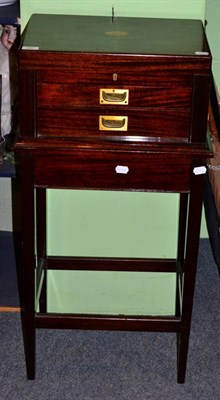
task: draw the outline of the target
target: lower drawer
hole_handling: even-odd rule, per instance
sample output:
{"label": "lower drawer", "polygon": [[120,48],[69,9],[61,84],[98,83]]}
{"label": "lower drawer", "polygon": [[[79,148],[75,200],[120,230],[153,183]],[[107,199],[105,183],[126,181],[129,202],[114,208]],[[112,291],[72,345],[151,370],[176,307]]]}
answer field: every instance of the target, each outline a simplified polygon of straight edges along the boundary
{"label": "lower drawer", "polygon": [[[40,108],[37,112],[37,137],[75,137],[80,135],[89,136],[128,136],[128,135],[154,138],[158,138],[162,140],[166,140],[189,141],[190,121],[190,111],[187,109],[130,109],[121,108],[120,111],[114,109],[106,111],[103,108],[99,109],[82,109],[78,108],[67,110],[61,110],[46,108]],[[100,128],[100,118],[104,129]]]}
{"label": "lower drawer", "polygon": [[60,154],[46,154],[38,155],[35,161],[35,184],[40,187],[63,188],[90,189],[134,190],[145,191],[143,190],[179,192],[189,190],[189,185],[191,162],[190,157],[164,153],[145,153],[104,151],[99,150],[93,151],[86,150],[67,153],[66,155]]}

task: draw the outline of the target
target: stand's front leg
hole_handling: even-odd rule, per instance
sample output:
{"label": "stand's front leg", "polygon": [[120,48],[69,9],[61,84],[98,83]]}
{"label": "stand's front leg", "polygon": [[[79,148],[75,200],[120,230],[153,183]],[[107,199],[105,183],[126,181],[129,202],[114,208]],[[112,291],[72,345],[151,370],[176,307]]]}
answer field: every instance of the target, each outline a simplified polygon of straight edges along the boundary
{"label": "stand's front leg", "polygon": [[35,270],[36,266],[35,253],[35,240],[34,193],[34,162],[29,157],[21,156],[20,165],[21,198],[21,239],[22,243],[21,248],[21,274],[22,284],[21,311],[23,333],[26,362],[27,374],[28,379],[35,379]]}
{"label": "stand's front leg", "polygon": [[185,377],[189,339],[191,322],[193,302],[197,264],[199,244],[201,219],[204,182],[204,174],[195,175],[192,171],[190,187],[188,212],[186,238],[185,259],[184,265],[183,263],[182,299],[180,307],[181,319],[181,323],[180,330],[177,336],[178,366],[178,383],[184,383]]}

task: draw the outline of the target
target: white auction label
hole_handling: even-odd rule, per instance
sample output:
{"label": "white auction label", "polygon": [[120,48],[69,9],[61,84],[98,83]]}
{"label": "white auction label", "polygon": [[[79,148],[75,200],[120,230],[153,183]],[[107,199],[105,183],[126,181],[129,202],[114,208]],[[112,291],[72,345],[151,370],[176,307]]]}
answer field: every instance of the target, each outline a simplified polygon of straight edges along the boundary
{"label": "white auction label", "polygon": [[129,170],[128,166],[117,165],[115,169],[116,173],[122,174],[126,174],[130,171]]}
{"label": "white auction label", "polygon": [[199,55],[204,56],[202,55],[206,56],[209,55],[209,52],[197,51],[194,53],[197,55]]}
{"label": "white auction label", "polygon": [[200,167],[196,167],[193,169],[193,173],[196,175],[198,175],[205,174],[207,169],[206,168],[205,166],[198,166]]}
{"label": "white auction label", "polygon": [[39,50],[39,46],[22,46],[22,50]]}

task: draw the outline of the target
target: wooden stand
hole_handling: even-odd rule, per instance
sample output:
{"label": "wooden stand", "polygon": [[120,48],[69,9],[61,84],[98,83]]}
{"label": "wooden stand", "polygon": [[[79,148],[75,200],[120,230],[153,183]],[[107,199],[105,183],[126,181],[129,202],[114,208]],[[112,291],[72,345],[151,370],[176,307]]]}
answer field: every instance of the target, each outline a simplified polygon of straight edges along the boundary
{"label": "wooden stand", "polygon": [[[32,16],[20,53],[21,139],[16,148],[19,161],[19,172],[21,181],[22,215],[23,318],[28,379],[35,379],[35,332],[37,328],[98,329],[177,332],[178,383],[184,383],[185,376],[198,251],[205,168],[205,160],[210,154],[205,145],[210,71],[210,56],[202,27],[198,21],[156,20],[132,19],[124,18],[119,25],[123,32],[128,31],[128,40],[124,39],[125,35],[117,34],[117,50],[115,38],[116,27],[108,25],[108,17],[86,17]],[[69,257],[55,257],[47,255],[46,236],[46,188],[54,188],[169,192],[180,193],[178,246],[176,259],[144,259]],[[46,272],[51,269],[68,270],[135,271],[176,272],[176,314],[170,317],[73,314],[47,313]],[[44,49],[41,27],[46,26],[49,34],[51,29],[59,29],[62,43],[66,25],[69,20],[72,28],[69,34],[74,36],[79,25],[84,27],[81,43],[74,42],[71,49],[58,42],[46,44]],[[142,39],[142,48],[135,49],[135,44],[129,36],[130,29],[137,27],[137,35],[144,34],[147,25],[153,33],[151,42]],[[169,39],[174,26],[176,30],[175,54]],[[200,44],[201,48],[192,48],[191,37]],[[113,34],[108,33],[104,46],[102,34],[112,30]],[[104,89],[105,104],[98,98]],[[89,29],[92,43],[85,41]],[[162,50],[159,38],[163,37],[164,50]],[[128,119],[128,127],[124,125],[125,115]],[[153,45],[155,49],[153,55],[149,50]],[[128,89],[129,99],[125,100]],[[39,303],[40,311],[35,310]]]}

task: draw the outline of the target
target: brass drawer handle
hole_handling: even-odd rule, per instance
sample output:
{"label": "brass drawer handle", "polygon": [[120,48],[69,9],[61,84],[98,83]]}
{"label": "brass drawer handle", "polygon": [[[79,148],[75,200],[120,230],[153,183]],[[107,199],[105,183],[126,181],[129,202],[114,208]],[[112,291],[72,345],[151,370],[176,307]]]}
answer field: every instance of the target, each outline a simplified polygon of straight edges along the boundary
{"label": "brass drawer handle", "polygon": [[104,88],[100,89],[100,104],[112,104],[123,105],[128,104],[129,92],[129,90],[125,89],[102,89]]}
{"label": "brass drawer handle", "polygon": [[99,130],[115,130],[126,131],[128,126],[128,117],[126,116],[99,116]]}

